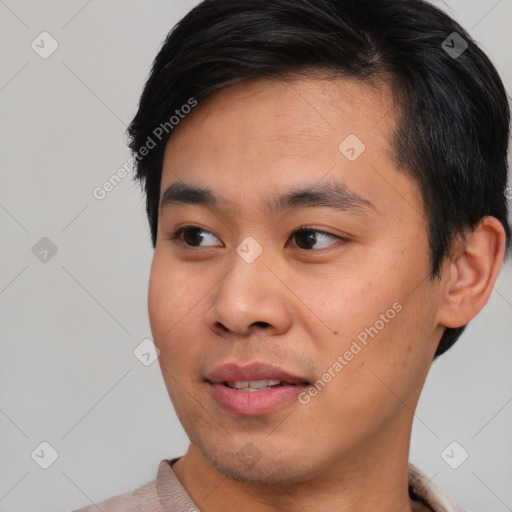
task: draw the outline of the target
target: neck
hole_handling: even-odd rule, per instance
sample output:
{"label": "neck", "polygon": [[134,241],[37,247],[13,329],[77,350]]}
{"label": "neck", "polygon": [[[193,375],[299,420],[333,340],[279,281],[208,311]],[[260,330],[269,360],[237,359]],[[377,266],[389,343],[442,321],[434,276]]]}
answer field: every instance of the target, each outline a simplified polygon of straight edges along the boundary
{"label": "neck", "polygon": [[336,463],[322,468],[322,472],[309,479],[291,484],[278,483],[274,485],[258,484],[238,481],[226,476],[213,467],[196,446],[191,444],[185,455],[173,465],[173,470],[183,486],[196,504],[205,512],[233,512],[242,509],[248,512],[295,512],[302,509],[311,512],[330,510],[358,512],[367,512],[377,510],[381,512],[412,512],[411,504],[408,492],[408,458],[410,429],[408,435],[397,435],[396,431],[391,438],[374,440],[370,449],[360,447],[351,454],[345,454],[336,459]]}

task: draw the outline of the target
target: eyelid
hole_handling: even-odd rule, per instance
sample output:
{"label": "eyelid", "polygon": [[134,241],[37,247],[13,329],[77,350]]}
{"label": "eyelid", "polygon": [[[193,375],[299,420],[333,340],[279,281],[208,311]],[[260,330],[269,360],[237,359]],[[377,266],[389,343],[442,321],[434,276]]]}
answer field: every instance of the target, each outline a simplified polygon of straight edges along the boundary
{"label": "eyelid", "polygon": [[[180,237],[183,232],[188,229],[196,229],[210,234],[218,239],[211,231],[201,226],[189,224],[185,224],[176,228],[169,238],[173,243],[182,243],[186,248],[195,250],[211,248],[215,246],[197,247],[186,244]],[[287,242],[293,239],[296,234],[302,232],[315,232],[338,240],[342,242],[347,241],[349,237],[339,236],[311,226],[303,225],[294,230],[289,237]],[[312,250],[297,248],[306,252],[313,252],[323,253],[327,248],[323,248],[318,250],[310,249]],[[330,245],[336,245],[334,243]]]}
{"label": "eyelid", "polygon": [[[348,239],[348,237],[340,236],[318,228],[311,226],[303,225],[293,231],[289,239],[289,241],[293,239],[295,235],[301,232],[310,232],[319,233],[327,237],[333,238],[341,242],[346,242]],[[298,249],[310,253],[318,253],[322,254],[326,251],[330,250],[331,246],[339,245],[335,243],[331,243],[328,247],[321,248],[323,249],[313,250],[302,249],[299,247],[295,247]]]}
{"label": "eyelid", "polygon": [[185,230],[190,229],[195,229],[206,232],[218,239],[212,232],[201,226],[189,224],[184,224],[186,225],[179,226],[174,230],[168,238],[174,243],[179,243],[183,244],[186,248],[191,249],[207,249],[215,246],[199,247],[195,247],[187,244],[181,239],[181,235]]}

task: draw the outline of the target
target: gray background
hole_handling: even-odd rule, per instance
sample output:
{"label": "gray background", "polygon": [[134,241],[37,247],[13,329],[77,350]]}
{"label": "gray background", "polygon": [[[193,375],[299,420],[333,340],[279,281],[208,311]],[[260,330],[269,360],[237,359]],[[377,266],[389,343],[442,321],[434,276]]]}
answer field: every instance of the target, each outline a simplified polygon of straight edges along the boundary
{"label": "gray background", "polygon": [[[103,184],[129,157],[123,132],[136,110],[137,102],[152,61],[168,31],[197,1],[173,0],[144,2],[77,0],[36,2],[8,0],[0,2],[2,65],[0,70],[1,148],[0,226],[2,234],[0,288],[0,510],[4,512],[64,512],[131,490],[154,478],[159,460],[184,454],[188,440],[177,420],[161,378],[157,360],[147,367],[133,355],[134,348],[151,335],[146,307],[147,287],[152,253],[142,194],[129,175],[101,201],[93,198],[92,189]],[[469,511],[512,511],[512,342],[512,266],[509,260],[501,272],[490,302],[471,324],[458,344],[434,364],[419,404],[413,430],[411,460]],[[450,1],[443,7],[466,27],[492,58],[510,92],[512,83],[511,38],[512,0]],[[30,47],[43,30],[49,32],[60,46],[45,60]],[[45,236],[58,248],[44,263],[31,250]],[[453,465],[468,451],[470,457],[455,470],[440,455],[453,440],[460,444],[448,450]],[[39,467],[52,453],[39,445],[46,440],[59,456],[46,470]]]}

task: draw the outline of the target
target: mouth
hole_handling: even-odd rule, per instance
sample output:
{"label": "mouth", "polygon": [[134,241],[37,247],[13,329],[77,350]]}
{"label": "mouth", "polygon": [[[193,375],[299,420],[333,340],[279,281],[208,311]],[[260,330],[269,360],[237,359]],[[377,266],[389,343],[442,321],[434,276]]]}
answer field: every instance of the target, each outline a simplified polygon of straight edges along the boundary
{"label": "mouth", "polygon": [[293,400],[310,385],[309,381],[302,377],[274,366],[262,363],[255,363],[245,366],[232,363],[216,367],[208,376],[206,380],[210,385],[214,400],[226,411],[239,416],[254,416],[268,414],[277,410]]}
{"label": "mouth", "polygon": [[[279,387],[290,386],[297,386],[298,384],[286,382],[279,380],[263,379],[258,380],[238,381],[223,382],[224,385],[232,389],[239,391],[253,392],[264,391],[272,389]],[[309,382],[303,382],[304,385],[309,385]]]}
{"label": "mouth", "polygon": [[309,383],[306,378],[270,364],[258,362],[255,362],[248,365],[240,365],[236,363],[225,363],[214,368],[207,377],[207,380],[213,384],[226,383],[229,387],[236,388],[245,388],[260,389],[264,387],[268,387],[282,385],[293,385]]}

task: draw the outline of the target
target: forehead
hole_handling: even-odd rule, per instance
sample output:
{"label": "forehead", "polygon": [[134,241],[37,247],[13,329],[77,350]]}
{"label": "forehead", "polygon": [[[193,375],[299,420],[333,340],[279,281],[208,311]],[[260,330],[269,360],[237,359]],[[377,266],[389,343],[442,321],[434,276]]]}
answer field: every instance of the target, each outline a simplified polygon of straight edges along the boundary
{"label": "forehead", "polygon": [[[291,78],[285,80],[259,79],[244,82],[221,89],[199,104],[175,129],[168,143],[170,147],[200,142],[203,147],[209,140],[198,140],[199,136],[207,134],[210,141],[218,143],[218,139],[249,137],[247,150],[261,142],[267,144],[271,149],[284,151],[288,148],[299,151],[301,155],[309,156],[308,147],[321,142],[335,142],[349,127],[363,140],[377,142],[382,136],[386,139],[395,122],[393,97],[389,86],[384,82],[377,86],[366,85],[353,79]],[[230,129],[229,134],[219,129]],[[375,129],[378,123],[381,129]]]}
{"label": "forehead", "polygon": [[[291,188],[306,187],[324,180],[338,182],[372,201],[378,209],[381,196],[396,194],[390,182],[401,188],[415,189],[413,183],[395,168],[391,139],[396,123],[396,115],[391,90],[385,83],[374,87],[349,79],[302,78],[294,80],[255,80],[227,87],[218,91],[197,106],[174,130],[166,148],[162,175],[161,198],[170,185],[179,181],[222,192],[218,194],[249,208],[256,204],[255,197],[288,192]],[[412,196],[408,200],[418,200],[413,189],[399,193]]]}

